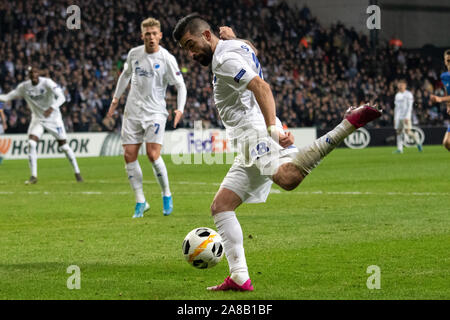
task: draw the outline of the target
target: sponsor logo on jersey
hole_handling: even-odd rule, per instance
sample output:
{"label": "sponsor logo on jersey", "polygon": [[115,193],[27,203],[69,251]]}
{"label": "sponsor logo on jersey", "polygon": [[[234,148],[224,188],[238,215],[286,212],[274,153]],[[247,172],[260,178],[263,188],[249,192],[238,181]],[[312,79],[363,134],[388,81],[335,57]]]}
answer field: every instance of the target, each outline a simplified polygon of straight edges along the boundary
{"label": "sponsor logo on jersey", "polygon": [[370,142],[370,133],[364,128],[359,128],[359,129],[355,131],[344,140],[344,144],[348,147],[354,149],[362,149],[368,146]]}
{"label": "sponsor logo on jersey", "polygon": [[136,67],[135,69],[135,73],[139,76],[141,76],[145,77],[150,78],[154,76],[154,72],[151,70],[152,71],[148,71],[140,67]]}
{"label": "sponsor logo on jersey", "polygon": [[240,80],[246,72],[246,70],[245,69],[241,69],[238,74],[234,77],[234,82],[235,80],[238,84]]}

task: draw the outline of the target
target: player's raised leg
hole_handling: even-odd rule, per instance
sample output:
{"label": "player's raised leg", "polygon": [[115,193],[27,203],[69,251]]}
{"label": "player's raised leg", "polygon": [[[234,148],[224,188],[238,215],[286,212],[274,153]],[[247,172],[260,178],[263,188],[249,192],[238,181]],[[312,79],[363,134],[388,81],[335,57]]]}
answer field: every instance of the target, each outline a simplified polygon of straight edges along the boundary
{"label": "player's raised leg", "polygon": [[209,290],[216,291],[236,290],[241,291],[253,291],[253,287],[249,276],[243,244],[243,233],[239,222],[236,217],[235,210],[242,202],[241,198],[237,194],[230,190],[225,188],[220,188],[213,201],[211,208],[211,212],[213,216],[216,227],[223,241],[224,250],[229,266],[230,276],[225,279],[223,283],[218,285],[206,288]]}
{"label": "player's raised leg", "polygon": [[[375,107],[368,105],[364,105],[357,108],[353,107],[349,108],[346,113],[342,122],[331,131],[316,140],[310,145],[300,149],[291,163],[286,163],[280,166],[278,170],[272,177],[273,181],[286,190],[293,190],[320,162],[323,158],[333,150],[348,136],[358,128],[362,127],[369,122],[381,116],[381,111]],[[294,164],[297,170],[293,169]]]}
{"label": "player's raised leg", "polygon": [[143,190],[143,177],[142,170],[139,163],[137,159],[139,150],[141,144],[123,144],[124,152],[124,157],[126,164],[125,168],[127,173],[130,185],[134,192],[136,201],[135,210],[133,218],[139,218],[143,217],[144,212],[150,209],[150,205],[146,202]]}

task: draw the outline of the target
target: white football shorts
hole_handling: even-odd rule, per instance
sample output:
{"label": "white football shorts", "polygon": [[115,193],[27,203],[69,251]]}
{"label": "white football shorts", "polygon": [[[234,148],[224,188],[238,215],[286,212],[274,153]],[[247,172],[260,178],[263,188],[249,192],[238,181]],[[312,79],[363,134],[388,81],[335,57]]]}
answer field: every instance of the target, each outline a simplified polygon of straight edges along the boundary
{"label": "white football shorts", "polygon": [[403,130],[407,129],[411,130],[412,126],[412,122],[410,118],[409,121],[404,121],[409,119],[402,118],[404,119],[395,118],[394,121],[394,128],[397,130]]}
{"label": "white football shorts", "polygon": [[265,202],[270,192],[271,186],[273,182],[271,178],[282,164],[287,163],[292,161],[298,151],[298,149],[293,145],[287,148],[283,148],[269,136],[266,136],[244,145],[244,151],[239,153],[224,179],[220,187],[228,189],[232,191],[238,195],[244,203],[258,203]]}
{"label": "white football shorts", "polygon": [[166,123],[166,119],[156,118],[153,120],[146,120],[148,121],[129,119],[124,117],[121,134],[122,144],[140,144],[144,142],[147,143],[156,143],[162,145],[163,143]]}
{"label": "white football shorts", "polygon": [[33,135],[40,139],[45,130],[50,134],[57,140],[66,140],[67,138],[65,127],[61,117],[55,119],[49,120],[32,119],[28,128],[27,135]]}

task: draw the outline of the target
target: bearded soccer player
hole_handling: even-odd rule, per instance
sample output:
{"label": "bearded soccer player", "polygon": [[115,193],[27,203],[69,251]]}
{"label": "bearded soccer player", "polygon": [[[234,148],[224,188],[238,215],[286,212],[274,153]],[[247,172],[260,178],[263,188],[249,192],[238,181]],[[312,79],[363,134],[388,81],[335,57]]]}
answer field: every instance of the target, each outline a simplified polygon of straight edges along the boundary
{"label": "bearded soccer player", "polygon": [[349,108],[343,121],[334,129],[310,145],[299,150],[293,144],[293,135],[289,132],[284,132],[280,121],[276,116],[274,97],[269,84],[264,81],[261,66],[253,49],[241,40],[221,40],[213,33],[209,24],[197,14],[192,14],[179,20],[173,32],[173,37],[192,59],[204,66],[211,66],[213,77],[213,91],[215,103],[226,129],[228,139],[237,141],[239,151],[234,163],[224,179],[211,205],[211,211],[216,227],[223,240],[224,248],[229,266],[230,274],[222,284],[206,288],[214,291],[231,290],[250,291],[254,289],[250,279],[244,251],[242,229],[234,211],[243,203],[260,203],[266,201],[273,181],[285,190],[294,190],[301,182],[322,159],[356,129],[381,116],[381,112],[377,109],[367,105]]}
{"label": "bearded soccer player", "polygon": [[112,117],[117,107],[120,99],[131,79],[131,88],[126,101],[121,135],[128,178],[131,186],[134,191],[136,203],[133,218],[141,218],[150,207],[145,197],[143,189],[143,174],[137,158],[140,147],[145,142],[147,155],[153,167],[154,174],[162,190],[163,208],[163,214],[166,216],[171,214],[173,210],[173,202],[169,184],[168,175],[164,160],[160,155],[168,113],[165,100],[167,85],[175,85],[177,89],[177,110],[175,110],[174,127],[176,127],[183,114],[187,93],[183,78],[176,61],[175,57],[159,44],[162,37],[160,22],[153,18],[148,18],[141,23],[141,37],[145,44],[130,50],[122,73],[119,78],[112,102],[107,115]]}
{"label": "bearded soccer player", "polygon": [[[444,52],[444,62],[447,68],[447,72],[442,73],[441,76],[441,80],[444,85],[444,87],[446,91],[446,96],[444,97],[440,97],[433,95],[431,95],[431,99],[432,101],[440,103],[445,102],[447,105],[447,112],[450,116],[450,59],[450,49],[449,49]],[[444,136],[443,143],[444,147],[449,151],[450,151],[450,125],[449,123],[447,130],[447,131]]]}
{"label": "bearded soccer player", "polygon": [[59,107],[65,102],[65,98],[62,88],[49,78],[39,76],[39,70],[31,65],[27,70],[29,78],[30,79],[19,84],[17,88],[7,94],[0,95],[0,101],[6,102],[14,99],[23,98],[32,112],[32,116],[28,131],[28,154],[31,177],[24,183],[28,185],[37,183],[37,146],[38,142],[45,130],[49,133],[57,140],[59,148],[63,151],[70,162],[75,173],[75,177],[77,182],[83,181],[74,152],[67,142],[66,132]]}

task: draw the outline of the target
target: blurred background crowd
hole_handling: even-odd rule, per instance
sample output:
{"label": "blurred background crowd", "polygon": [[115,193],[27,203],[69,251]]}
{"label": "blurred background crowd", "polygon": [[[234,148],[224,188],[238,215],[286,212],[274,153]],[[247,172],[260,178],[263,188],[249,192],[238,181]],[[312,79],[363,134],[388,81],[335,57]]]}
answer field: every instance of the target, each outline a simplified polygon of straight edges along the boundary
{"label": "blurred background crowd", "polygon": [[[81,0],[76,3],[81,9],[81,30],[69,30],[66,25],[68,2],[64,1],[36,0],[0,1],[0,92],[7,93],[26,78],[26,66],[37,63],[46,75],[63,87],[67,101],[61,108],[67,132],[92,131],[120,131],[122,112],[117,113],[111,120],[104,119],[110,104],[117,80],[130,48],[140,45],[140,22],[150,16],[160,19],[164,36],[161,45],[169,50],[177,59],[188,89],[188,98],[180,127],[193,127],[194,121],[202,120],[205,127],[222,127],[212,97],[211,70],[189,60],[171,38],[172,29],[179,18],[192,12],[198,12],[209,20],[218,33],[219,26],[226,25],[233,28],[238,37],[251,40],[257,48],[265,79],[271,84],[276,101],[278,117],[289,127],[307,127],[330,128],[340,122],[346,107],[368,101],[379,103],[386,112],[374,125],[378,127],[393,126],[394,98],[398,79],[405,78],[415,98],[413,122],[423,126],[442,125],[448,120],[443,105],[430,103],[430,94],[445,95],[438,75],[445,70],[443,63],[437,64],[421,50],[406,50],[396,41],[379,41],[375,48],[368,37],[338,22],[325,28],[307,7],[295,9],[281,1],[233,0],[212,1],[202,0],[157,0],[147,1],[111,0],[99,1]],[[7,133],[26,132],[31,115],[23,99],[3,105],[8,121]],[[170,86],[167,91],[167,105],[170,113],[167,129],[172,129],[173,112],[176,108],[176,89]],[[126,95],[121,98],[121,111],[124,106]]]}

